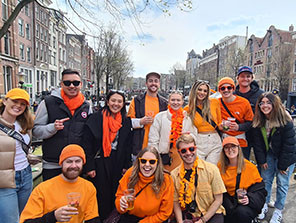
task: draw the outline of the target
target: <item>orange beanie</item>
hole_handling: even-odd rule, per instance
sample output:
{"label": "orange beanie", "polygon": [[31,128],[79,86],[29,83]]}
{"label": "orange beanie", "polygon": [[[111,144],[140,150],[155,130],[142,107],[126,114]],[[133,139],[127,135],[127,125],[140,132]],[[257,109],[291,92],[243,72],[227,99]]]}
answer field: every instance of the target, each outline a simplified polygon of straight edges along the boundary
{"label": "orange beanie", "polygon": [[86,162],[85,153],[82,147],[76,144],[70,144],[65,147],[64,148],[61,153],[59,159],[59,165],[61,165],[64,160],[70,157],[77,156],[81,157],[83,161],[83,164],[87,163]]}
{"label": "orange beanie", "polygon": [[234,88],[235,86],[235,84],[232,78],[228,77],[225,77],[221,79],[218,84],[218,88],[219,90],[221,86],[225,84],[229,84],[233,86]]}

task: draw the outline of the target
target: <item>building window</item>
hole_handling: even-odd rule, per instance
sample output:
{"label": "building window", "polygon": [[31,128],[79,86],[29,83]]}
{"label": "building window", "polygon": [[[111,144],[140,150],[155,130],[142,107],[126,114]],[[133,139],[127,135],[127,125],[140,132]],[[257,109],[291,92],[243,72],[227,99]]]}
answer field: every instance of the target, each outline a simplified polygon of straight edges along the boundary
{"label": "building window", "polygon": [[4,91],[5,95],[11,88],[12,90],[12,68],[9,66],[3,66],[3,73],[4,87]]}
{"label": "building window", "polygon": [[8,9],[7,0],[2,0],[2,18],[3,20],[7,20],[8,16]]}
{"label": "building window", "polygon": [[24,48],[24,44],[21,43],[20,46],[20,58],[21,60],[25,60],[25,55]]}
{"label": "building window", "polygon": [[40,44],[38,41],[36,44],[36,58],[38,61],[39,57],[39,50]]}
{"label": "building window", "polygon": [[26,24],[26,37],[29,41],[30,39],[30,24]]}
{"label": "building window", "polygon": [[27,47],[27,61],[30,62],[31,62],[31,48],[29,47]]}
{"label": "building window", "polygon": [[296,73],[296,59],[294,62],[294,73]]}
{"label": "building window", "polygon": [[273,36],[274,35],[270,34],[268,40],[268,47],[271,47],[273,43]]}
{"label": "building window", "polygon": [[44,41],[47,42],[47,30],[44,30]]}
{"label": "building window", "polygon": [[53,48],[56,48],[56,38],[57,37],[53,36]]}
{"label": "building window", "polygon": [[296,92],[296,79],[295,77],[292,81],[292,91],[295,92]]}
{"label": "building window", "polygon": [[10,55],[10,32],[7,32],[4,36],[4,52],[5,54]]}
{"label": "building window", "polygon": [[65,54],[66,54],[64,49],[63,51],[63,55],[62,60],[65,61]]}
{"label": "building window", "polygon": [[39,38],[40,26],[39,24],[36,24],[36,37],[38,37]]}
{"label": "building window", "polygon": [[44,60],[43,59],[43,44],[41,42],[40,47],[40,61]]}
{"label": "building window", "polygon": [[40,29],[40,39],[43,40],[43,34],[44,30],[42,26]]}
{"label": "building window", "polygon": [[53,52],[53,63],[56,67],[56,52]]}
{"label": "building window", "polygon": [[25,5],[24,9],[25,7],[25,14],[26,16],[30,16],[30,14],[29,5]]}
{"label": "building window", "polygon": [[48,60],[49,64],[52,64],[51,53],[52,55],[51,50],[49,50],[48,53]]}
{"label": "building window", "polygon": [[24,36],[24,21],[21,19],[20,18],[18,22],[19,26],[19,36]]}

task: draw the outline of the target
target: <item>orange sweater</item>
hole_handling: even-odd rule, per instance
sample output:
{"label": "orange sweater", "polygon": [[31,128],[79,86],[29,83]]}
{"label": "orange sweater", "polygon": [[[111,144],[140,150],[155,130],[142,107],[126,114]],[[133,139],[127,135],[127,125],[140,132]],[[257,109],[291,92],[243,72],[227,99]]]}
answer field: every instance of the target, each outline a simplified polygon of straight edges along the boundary
{"label": "orange sweater", "polygon": [[[206,132],[213,131],[215,130],[213,126],[202,118],[202,117],[197,111],[195,114],[194,120],[194,124],[198,130],[199,134],[201,132]],[[220,105],[218,100],[214,98],[210,98],[210,107],[212,118],[213,121],[219,126],[222,121],[221,116]],[[189,108],[188,104],[184,109],[185,110],[188,112]],[[197,106],[202,110],[202,106],[201,105]]]}
{"label": "orange sweater", "polygon": [[[260,175],[256,166],[249,161],[245,159],[245,169],[242,170],[240,183],[239,188],[242,188],[247,190],[250,186],[256,183],[258,183],[262,181],[262,179]],[[220,171],[222,178],[226,188],[229,195],[234,196],[235,194],[235,189],[237,173],[237,167],[235,166],[228,166],[227,170],[226,171],[224,175],[222,172],[220,163],[218,163],[218,167]]]}
{"label": "orange sweater", "polygon": [[[174,186],[171,176],[165,173],[164,177],[164,181],[160,191],[158,195],[155,194],[151,186],[149,184],[136,198],[134,204],[134,209],[130,210],[128,214],[134,215],[140,217],[145,217],[139,223],[160,223],[166,220],[171,214],[173,210],[173,206]],[[125,213],[120,210],[120,199],[123,195],[123,192],[126,190],[133,167],[131,167],[125,174],[120,181],[120,183],[116,195],[115,205],[118,212],[122,214]],[[154,175],[148,178],[139,173],[139,182],[135,186],[135,195],[148,183],[152,182],[154,178]]]}
{"label": "orange sweater", "polygon": [[[152,97],[148,95],[148,92],[145,97],[145,116],[151,116],[155,117],[156,114],[159,113],[159,104],[158,97]],[[151,125],[152,124],[149,124],[144,126],[144,136],[143,141],[142,148],[146,148],[148,144],[148,140],[149,132]],[[127,116],[131,118],[136,118],[135,105],[134,100],[133,98],[130,104],[129,109]]]}

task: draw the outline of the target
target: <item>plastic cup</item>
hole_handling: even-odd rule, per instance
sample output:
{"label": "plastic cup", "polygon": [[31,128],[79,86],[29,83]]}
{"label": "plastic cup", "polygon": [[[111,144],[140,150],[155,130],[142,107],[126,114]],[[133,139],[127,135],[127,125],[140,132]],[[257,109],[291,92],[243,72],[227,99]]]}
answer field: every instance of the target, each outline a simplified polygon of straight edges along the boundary
{"label": "plastic cup", "polygon": [[232,117],[228,117],[227,120],[231,122],[235,122],[236,118]]}
{"label": "plastic cup", "polygon": [[242,188],[236,190],[236,192],[238,201],[240,204],[243,198],[244,200],[244,197],[247,193],[248,192],[244,189],[240,189]]}
{"label": "plastic cup", "polygon": [[79,206],[81,194],[77,192],[72,192],[67,194],[68,205],[72,207],[78,208]]}
{"label": "plastic cup", "polygon": [[134,207],[134,202],[135,198],[134,189],[128,189],[124,191],[124,195],[127,201],[128,206],[127,210],[132,210]]}
{"label": "plastic cup", "polygon": [[222,124],[223,128],[224,131],[228,131],[229,130],[229,126],[230,122],[229,120],[222,120]]}

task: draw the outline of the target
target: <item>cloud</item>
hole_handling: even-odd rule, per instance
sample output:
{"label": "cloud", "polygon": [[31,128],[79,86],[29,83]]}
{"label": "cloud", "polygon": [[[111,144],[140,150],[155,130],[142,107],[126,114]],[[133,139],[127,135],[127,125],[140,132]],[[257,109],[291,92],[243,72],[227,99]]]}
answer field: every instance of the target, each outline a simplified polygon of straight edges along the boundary
{"label": "cloud", "polygon": [[216,23],[209,25],[206,27],[207,31],[211,32],[224,30],[226,29],[230,30],[237,27],[242,26],[251,25],[249,24],[254,24],[255,19],[252,17],[240,17],[238,18],[234,18],[228,21],[229,22],[221,23]]}
{"label": "cloud", "polygon": [[157,41],[157,40],[153,35],[146,33],[148,34],[140,34],[137,36],[132,36],[132,39],[135,40],[141,40],[143,42],[147,43],[151,43],[155,41]]}

